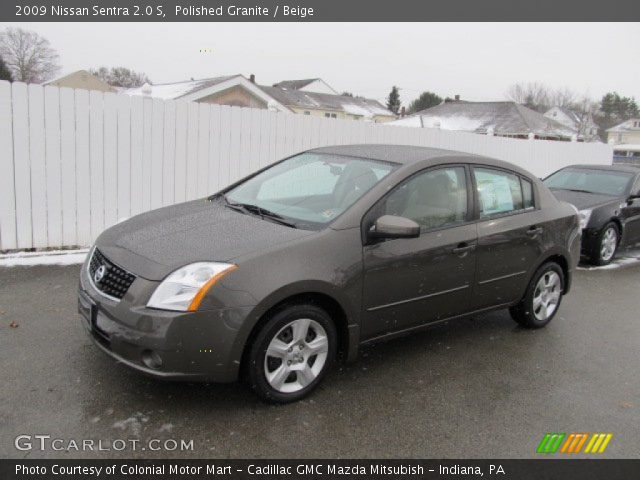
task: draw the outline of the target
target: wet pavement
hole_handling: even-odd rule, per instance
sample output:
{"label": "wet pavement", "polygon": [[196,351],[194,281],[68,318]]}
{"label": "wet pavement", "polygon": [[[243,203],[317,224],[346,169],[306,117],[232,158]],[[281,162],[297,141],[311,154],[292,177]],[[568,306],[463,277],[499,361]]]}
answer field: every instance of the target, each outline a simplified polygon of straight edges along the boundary
{"label": "wet pavement", "polygon": [[[560,312],[547,328],[533,332],[517,327],[505,311],[440,325],[421,333],[364,349],[358,362],[334,370],[315,393],[305,401],[285,406],[264,405],[241,384],[217,385],[166,383],[146,378],[106,357],[87,337],[76,313],[76,286],[79,266],[0,267],[0,457],[20,458],[197,457],[356,457],[410,457],[429,458],[534,457],[537,445],[546,432],[612,432],[614,437],[602,458],[640,457],[640,320],[640,264],[626,264],[616,268],[577,271],[572,293],[564,299]],[[33,450],[20,451],[14,447],[15,436],[42,434],[61,439],[55,447],[72,447],[69,452],[53,450],[49,439],[43,452],[32,436]],[[193,442],[193,450],[150,451],[163,445],[175,449],[175,441]],[[94,450],[75,452],[73,444],[93,439]]]}

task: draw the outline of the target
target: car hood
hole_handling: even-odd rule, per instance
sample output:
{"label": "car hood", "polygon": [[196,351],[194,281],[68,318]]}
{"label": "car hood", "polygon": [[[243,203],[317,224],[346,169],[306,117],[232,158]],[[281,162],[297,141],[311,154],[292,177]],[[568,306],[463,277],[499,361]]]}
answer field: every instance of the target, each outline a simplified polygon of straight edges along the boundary
{"label": "car hood", "polygon": [[199,261],[213,261],[230,262],[239,257],[258,250],[263,250],[316,233],[311,231],[292,228],[229,209],[219,200],[201,199],[156,210],[133,217],[108,229],[99,236],[95,244],[108,259],[138,276],[151,280],[161,280],[173,271],[187,264]]}
{"label": "car hood", "polygon": [[551,189],[552,192],[557,199],[570,203],[580,210],[583,209],[592,208],[612,202],[620,201],[620,198],[606,195],[558,189]]}

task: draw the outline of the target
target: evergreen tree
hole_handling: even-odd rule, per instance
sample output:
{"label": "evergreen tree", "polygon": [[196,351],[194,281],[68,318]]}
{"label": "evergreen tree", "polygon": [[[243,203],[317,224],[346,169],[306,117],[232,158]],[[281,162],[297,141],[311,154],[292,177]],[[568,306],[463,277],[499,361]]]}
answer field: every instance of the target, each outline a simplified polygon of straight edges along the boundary
{"label": "evergreen tree", "polygon": [[425,91],[416,99],[412,101],[409,107],[408,112],[412,114],[440,104],[443,100],[442,98],[433,92]]}
{"label": "evergreen tree", "polygon": [[2,57],[0,57],[0,80],[4,80],[13,81],[13,78]]}
{"label": "evergreen tree", "polygon": [[386,105],[388,109],[397,115],[400,109],[401,102],[400,101],[399,90],[397,86],[393,86],[391,91],[388,96]]}

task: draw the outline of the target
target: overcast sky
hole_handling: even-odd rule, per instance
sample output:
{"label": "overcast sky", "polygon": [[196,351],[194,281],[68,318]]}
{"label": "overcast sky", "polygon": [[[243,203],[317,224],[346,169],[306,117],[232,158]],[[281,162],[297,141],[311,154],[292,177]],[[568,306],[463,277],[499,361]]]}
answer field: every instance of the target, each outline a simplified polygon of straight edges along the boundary
{"label": "overcast sky", "polygon": [[[554,87],[567,87],[596,98],[611,90],[640,99],[640,23],[500,23],[496,24],[468,23],[359,23],[147,23],[25,23],[12,25],[33,30],[46,37],[60,54],[63,73],[100,66],[124,66],[146,73],[155,84],[239,73],[256,75],[258,83],[270,85],[280,80],[321,77],[340,92],[345,90],[372,98],[384,99],[393,84],[401,87],[401,97],[405,104],[426,89],[444,96],[460,95],[467,100],[503,100],[507,89],[512,83],[535,81]],[[210,49],[211,53],[201,53],[200,49]]]}

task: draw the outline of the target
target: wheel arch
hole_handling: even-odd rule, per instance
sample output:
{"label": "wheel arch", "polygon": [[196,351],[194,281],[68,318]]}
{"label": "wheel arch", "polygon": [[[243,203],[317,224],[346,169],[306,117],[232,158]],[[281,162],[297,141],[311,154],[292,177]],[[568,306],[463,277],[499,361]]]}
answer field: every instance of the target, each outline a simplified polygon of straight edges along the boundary
{"label": "wheel arch", "polygon": [[529,283],[533,277],[540,267],[546,263],[553,262],[559,265],[562,270],[564,279],[563,286],[563,295],[569,292],[571,285],[571,271],[569,266],[569,262],[566,256],[559,252],[554,252],[548,254],[542,258],[542,260],[538,262],[530,277]]}
{"label": "wheel arch", "polygon": [[271,295],[254,309],[253,321],[242,345],[241,363],[240,367],[242,371],[247,362],[247,358],[252,342],[262,327],[274,313],[291,305],[302,304],[306,303],[315,305],[325,310],[335,324],[338,337],[338,343],[337,347],[339,360],[352,359],[357,352],[358,337],[357,339],[358,325],[352,322],[356,319],[351,316],[350,309],[336,295],[324,288],[286,288]]}

